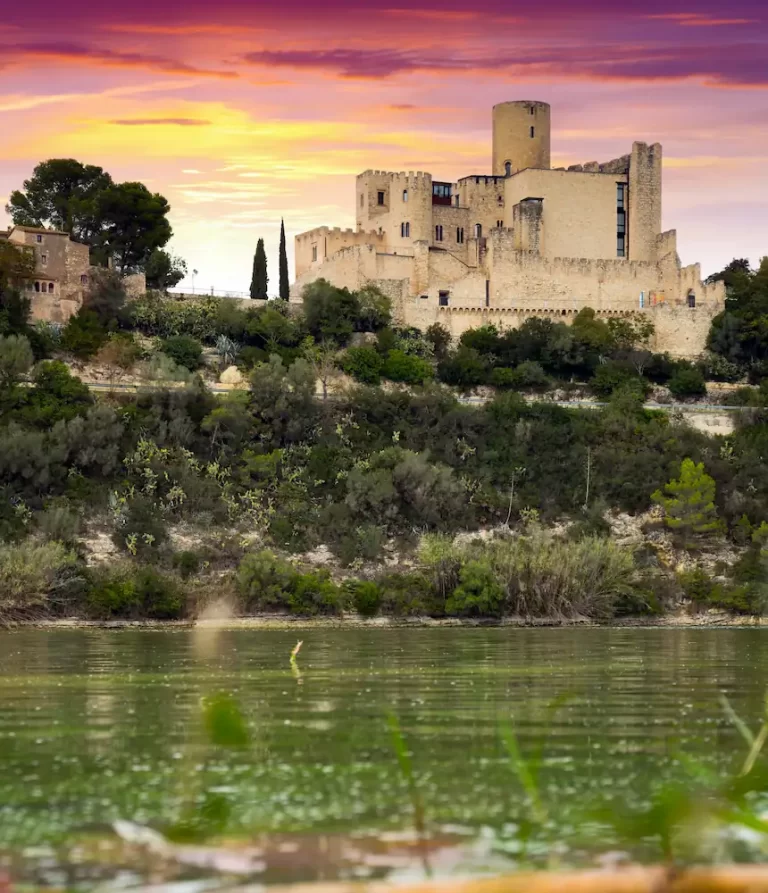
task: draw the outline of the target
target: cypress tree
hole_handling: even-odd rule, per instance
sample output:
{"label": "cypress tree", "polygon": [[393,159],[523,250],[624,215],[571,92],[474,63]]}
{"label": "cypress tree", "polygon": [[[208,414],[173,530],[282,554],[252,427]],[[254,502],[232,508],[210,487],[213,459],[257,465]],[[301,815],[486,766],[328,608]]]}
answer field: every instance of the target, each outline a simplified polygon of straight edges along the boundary
{"label": "cypress tree", "polygon": [[279,253],[279,296],[282,300],[289,301],[289,283],[288,266],[285,235],[284,220],[281,220],[281,227]]}
{"label": "cypress tree", "polygon": [[267,272],[267,260],[264,245],[264,239],[258,239],[256,250],[254,255],[252,277],[250,288],[250,295],[251,299],[258,299],[267,300],[267,290],[268,277]]}

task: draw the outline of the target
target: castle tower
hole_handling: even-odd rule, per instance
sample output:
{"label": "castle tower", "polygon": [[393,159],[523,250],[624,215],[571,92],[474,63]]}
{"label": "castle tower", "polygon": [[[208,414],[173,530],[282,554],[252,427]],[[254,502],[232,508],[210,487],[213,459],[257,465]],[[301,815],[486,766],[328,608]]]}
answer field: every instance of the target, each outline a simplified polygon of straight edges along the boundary
{"label": "castle tower", "polygon": [[492,110],[493,132],[493,175],[498,176],[505,176],[527,168],[550,169],[550,106],[546,103],[535,101],[512,101],[495,105]]}

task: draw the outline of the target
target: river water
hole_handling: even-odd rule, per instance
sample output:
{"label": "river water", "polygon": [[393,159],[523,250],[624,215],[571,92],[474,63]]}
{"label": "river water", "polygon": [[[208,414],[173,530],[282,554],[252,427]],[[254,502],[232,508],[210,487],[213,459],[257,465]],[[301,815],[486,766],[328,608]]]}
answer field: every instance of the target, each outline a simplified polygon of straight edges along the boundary
{"label": "river water", "polygon": [[[596,852],[627,843],[591,819],[594,811],[614,803],[641,808],[661,785],[682,776],[687,757],[719,772],[729,771],[744,758],[745,745],[720,703],[724,693],[735,711],[756,728],[762,716],[768,666],[768,635],[757,629],[332,629],[286,630],[20,630],[0,633],[0,851],[18,873],[41,883],[83,883],[83,876],[61,875],[62,863],[93,863],[94,854],[83,856],[81,841],[109,833],[109,824],[119,819],[162,829],[215,802],[218,838],[259,841],[266,882],[361,876],[419,877],[430,858],[443,873],[494,871],[559,850],[565,862],[589,862]],[[234,751],[212,746],[201,721],[201,699],[230,692],[246,718],[252,740]],[[529,766],[543,741],[538,793],[545,816],[531,832],[531,808],[504,742],[504,729],[511,729]],[[412,785],[393,745],[392,716],[399,724],[413,774]],[[628,845],[634,857],[659,858],[653,840]],[[422,813],[428,841],[417,846],[414,814]],[[295,667],[288,660],[297,638],[304,640]]]}

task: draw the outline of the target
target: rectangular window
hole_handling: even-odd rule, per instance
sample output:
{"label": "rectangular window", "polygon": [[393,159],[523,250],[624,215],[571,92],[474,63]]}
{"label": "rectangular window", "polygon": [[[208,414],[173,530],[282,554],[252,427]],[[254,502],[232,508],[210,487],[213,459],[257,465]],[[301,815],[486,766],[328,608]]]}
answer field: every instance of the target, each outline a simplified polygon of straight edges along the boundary
{"label": "rectangular window", "polygon": [[529,113],[530,115],[534,115],[534,108],[532,105],[529,109]]}
{"label": "rectangular window", "polygon": [[313,245],[312,248],[312,261],[315,262],[317,261],[317,245]]}
{"label": "rectangular window", "polygon": [[405,203],[409,202],[408,201],[408,191],[409,190],[405,189],[402,194],[402,201]]}
{"label": "rectangular window", "polygon": [[43,239],[42,235],[38,234],[37,233],[36,238],[37,243],[42,243]]}
{"label": "rectangular window", "polygon": [[443,229],[442,225],[436,225],[435,230],[435,241],[443,241]]}
{"label": "rectangular window", "polygon": [[463,244],[464,240],[464,227],[458,227],[457,230],[456,240],[458,244]]}
{"label": "rectangular window", "polygon": [[617,257],[627,257],[627,225],[626,196],[627,184],[621,183],[617,183],[617,222],[616,226],[617,234]]}
{"label": "rectangular window", "polygon": [[617,183],[617,208],[625,208],[626,198],[626,184],[621,183]]}
{"label": "rectangular window", "polygon": [[81,284],[86,285],[88,282],[88,277],[86,274],[82,274],[80,278],[81,278]]}
{"label": "rectangular window", "polygon": [[625,234],[626,230],[626,212],[622,209],[617,209],[617,233],[621,234]]}
{"label": "rectangular window", "polygon": [[439,291],[439,306],[446,307],[449,305],[449,297],[450,293],[447,291]]}
{"label": "rectangular window", "polygon": [[410,222],[402,222],[401,225],[401,238],[410,238]]}
{"label": "rectangular window", "polygon": [[47,254],[43,253],[41,255],[41,262],[42,266],[46,266],[48,261],[48,259]]}
{"label": "rectangular window", "polygon": [[532,126],[530,128],[530,137],[533,138],[534,138],[535,134],[535,128],[536,127]]}
{"label": "rectangular window", "polygon": [[617,233],[617,257],[625,257],[625,235],[622,233]]}
{"label": "rectangular window", "polygon": [[503,228],[503,220],[497,220],[497,227],[499,228]]}
{"label": "rectangular window", "polygon": [[378,191],[377,196],[377,202],[379,206],[384,206],[385,202],[385,193],[382,191]]}
{"label": "rectangular window", "polygon": [[420,294],[420,299],[424,300],[428,299],[428,295],[424,294],[422,294],[421,296]]}

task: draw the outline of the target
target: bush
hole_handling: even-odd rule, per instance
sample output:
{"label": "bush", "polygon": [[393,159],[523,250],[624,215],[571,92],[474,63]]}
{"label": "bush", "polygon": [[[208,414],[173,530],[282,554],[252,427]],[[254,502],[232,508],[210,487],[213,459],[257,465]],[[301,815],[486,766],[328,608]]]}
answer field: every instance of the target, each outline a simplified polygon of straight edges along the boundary
{"label": "bush", "polygon": [[178,364],[190,371],[196,371],[202,364],[202,346],[200,342],[192,337],[184,335],[169,337],[163,341],[161,350]]}
{"label": "bush", "polygon": [[83,360],[87,360],[97,353],[107,339],[107,332],[95,311],[83,308],[70,318],[61,335],[61,345],[64,350]]}
{"label": "bush", "polygon": [[470,560],[461,569],[459,575],[460,584],[448,599],[445,608],[447,614],[451,615],[493,617],[501,615],[504,599],[504,592],[488,562],[477,560]]}
{"label": "bush", "polygon": [[0,544],[0,624],[4,624],[39,618],[64,609],[81,590],[84,581],[76,555],[60,542],[39,542],[29,538],[17,544]]}
{"label": "bush", "polygon": [[436,596],[432,586],[426,577],[418,573],[392,573],[381,576],[377,581],[381,591],[381,606],[384,613],[399,616],[438,616],[444,614],[444,608]]}
{"label": "bush", "polygon": [[488,363],[478,352],[477,350],[462,344],[457,350],[440,361],[438,365],[438,376],[440,380],[451,386],[462,388],[471,388],[485,383],[488,378]]}
{"label": "bush", "polygon": [[287,602],[289,609],[293,614],[313,616],[319,614],[329,614],[338,613],[342,608],[342,601],[340,589],[330,580],[330,574],[323,569],[315,572],[296,575],[289,590]]}
{"label": "bush", "polygon": [[398,349],[389,351],[384,364],[383,375],[388,379],[409,384],[422,384],[431,379],[434,374],[432,366],[428,361],[419,357],[407,354]]}
{"label": "bush", "polygon": [[678,581],[685,595],[689,599],[700,609],[717,609],[744,615],[761,615],[766,607],[766,593],[764,587],[759,584],[745,582],[734,584],[727,581],[714,580],[703,568],[697,567],[678,574]]}
{"label": "bush", "polygon": [[341,362],[341,367],[343,371],[361,383],[375,385],[379,383],[384,366],[384,361],[380,353],[372,346],[350,347],[344,355]]}
{"label": "bush", "polygon": [[374,581],[348,581],[344,587],[345,592],[355,611],[363,617],[372,617],[379,613],[382,602],[382,592],[380,586]]}
{"label": "bush", "polygon": [[246,610],[264,611],[287,609],[292,613],[309,615],[335,613],[342,608],[341,593],[325,571],[302,574],[291,564],[267,550],[245,555],[238,568],[237,583]]}
{"label": "bush", "polygon": [[147,618],[160,620],[177,619],[182,616],[184,605],[181,589],[175,580],[151,568],[134,568],[126,566],[118,569],[94,574],[87,598],[87,606],[94,616],[104,619],[116,618],[127,619]]}
{"label": "bush", "polygon": [[149,560],[155,558],[168,541],[167,524],[158,505],[146,496],[139,495],[127,500],[119,516],[117,525],[112,535],[113,542],[119,548],[127,551],[134,556]]}
{"label": "bush", "polygon": [[675,372],[669,381],[667,385],[670,391],[675,398],[697,397],[706,395],[706,385],[704,377],[699,369],[694,366],[681,365]]}
{"label": "bush", "polygon": [[633,368],[614,362],[608,362],[598,366],[589,384],[590,389],[596,396],[604,398],[610,397],[613,391],[627,385],[642,381]]}
{"label": "bush", "polygon": [[513,387],[524,389],[540,389],[545,388],[551,383],[543,368],[538,362],[532,361],[525,361],[513,370],[512,383]]}
{"label": "bush", "polygon": [[201,565],[201,561],[199,556],[196,552],[189,550],[184,550],[174,554],[172,563],[174,568],[178,571],[182,579],[186,580],[198,572]]}

